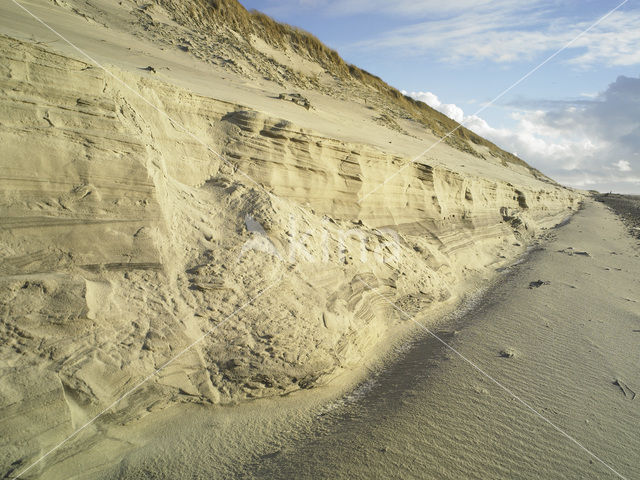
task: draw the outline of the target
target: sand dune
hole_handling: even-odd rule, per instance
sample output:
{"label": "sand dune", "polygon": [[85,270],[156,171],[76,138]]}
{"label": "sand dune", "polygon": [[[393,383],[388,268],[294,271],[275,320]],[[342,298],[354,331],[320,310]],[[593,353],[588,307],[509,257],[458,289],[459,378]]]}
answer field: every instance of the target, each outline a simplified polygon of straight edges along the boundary
{"label": "sand dune", "polygon": [[[284,439],[264,447],[244,464],[236,478],[455,478],[621,478],[637,478],[640,472],[637,454],[640,442],[636,431],[640,416],[633,393],[638,390],[637,352],[640,345],[638,296],[640,259],[637,242],[628,236],[619,220],[597,204],[590,203],[568,225],[550,233],[525,261],[510,269],[465,311],[436,330],[451,346],[542,415],[543,419],[426,333],[401,351],[398,359],[363,386],[356,400],[346,396],[305,426],[300,421],[292,440]],[[529,282],[541,279],[549,283],[537,289],[528,289]],[[570,248],[591,254],[570,256],[560,251]],[[568,434],[596,457],[592,456],[563,434]],[[515,353],[509,359],[499,354],[504,350]],[[171,472],[170,461],[162,465]]]}
{"label": "sand dune", "polygon": [[[607,465],[627,479],[638,475],[637,403],[619,384],[637,392],[640,379],[637,374],[638,326],[637,270],[640,259],[636,242],[627,235],[623,226],[604,208],[590,202],[567,226],[548,232],[535,249],[452,312],[427,312],[416,320],[429,326],[437,335],[607,464],[602,464],[436,340],[419,329],[407,339],[397,341],[382,366],[370,363],[363,382],[341,394],[334,383],[286,397],[261,399],[226,408],[194,405],[175,405],[123,426],[103,424],[101,434],[74,439],[46,471],[48,478],[321,478],[452,478],[469,477],[502,478],[619,478]],[[590,252],[591,257],[566,255],[567,248]],[[529,283],[543,278],[549,284],[530,290]],[[500,355],[504,349],[515,353],[508,359]]]}
{"label": "sand dune", "polygon": [[[129,424],[157,410],[184,403],[231,404],[257,398],[279,396],[325,384],[383,352],[392,340],[413,328],[384,301],[389,299],[411,314],[453,305],[470,288],[509,264],[546,229],[560,223],[577,209],[584,195],[553,182],[511,155],[461,129],[454,139],[440,144],[417,162],[411,160],[435,142],[451,120],[394,94],[362,73],[332,83],[295,83],[331,65],[296,57],[287,49],[279,61],[300,67],[273,78],[273,48],[252,37],[244,54],[226,42],[224,53],[238,57],[233,69],[223,60],[212,62],[206,46],[186,42],[167,52],[156,35],[173,40],[186,26],[163,16],[169,3],[143,10],[131,3],[35,2],[31,7],[107,66],[96,66],[58,38],[53,45],[41,45],[53,36],[14,6],[3,4],[6,21],[0,41],[0,141],[3,145],[0,213],[2,339],[0,395],[1,472],[15,475],[138,384],[144,382],[87,430],[87,435],[116,424]],[[278,94],[295,90],[311,101],[308,109]],[[359,93],[368,80],[377,94],[338,95],[339,85]],[[55,462],[42,462],[28,474],[49,476],[47,469],[65,459],[57,457]],[[153,22],[148,35],[140,22],[119,22],[130,15]],[[140,53],[127,53],[134,44]]]}

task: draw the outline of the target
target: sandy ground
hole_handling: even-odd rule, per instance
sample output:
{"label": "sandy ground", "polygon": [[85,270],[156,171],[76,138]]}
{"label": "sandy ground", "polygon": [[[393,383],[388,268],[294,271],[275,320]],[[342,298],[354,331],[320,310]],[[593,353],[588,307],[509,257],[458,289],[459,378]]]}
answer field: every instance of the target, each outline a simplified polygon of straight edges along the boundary
{"label": "sandy ground", "polygon": [[[97,455],[105,446],[118,444],[113,437],[74,461],[85,469],[77,478],[521,478],[617,478],[636,478],[640,475],[638,426],[640,422],[638,365],[640,345],[639,249],[620,221],[600,203],[590,202],[569,224],[555,230],[520,263],[504,272],[492,286],[471,300],[435,330],[442,339],[596,456],[589,454],[455,354],[428,335],[419,335],[396,348],[397,357],[353,390],[335,399],[330,387],[232,408],[209,409],[181,407],[147,417],[141,427],[117,435],[131,442],[123,459]],[[511,359],[501,356],[502,351],[513,353]]]}
{"label": "sandy ground", "polygon": [[[443,315],[477,281],[486,281],[576,208],[582,196],[488,154],[485,159],[440,143],[418,164],[377,190],[378,186],[438,138],[406,119],[397,119],[405,133],[379,124],[379,106],[307,91],[312,110],[277,99],[285,87],[266,80],[247,79],[141,37],[139,25],[128,31],[107,26],[131,18],[115,0],[58,3],[32,0],[23,3],[108,68],[97,68],[10,1],[0,6],[0,52],[0,137],[4,146],[0,232],[2,328],[0,334],[0,467],[14,476],[66,438],[244,302],[267,280],[283,275],[283,284],[173,364],[21,478],[231,478],[512,477],[603,476],[610,471],[490,384],[452,354],[419,337],[390,351],[384,368],[372,361],[409,325],[384,303],[390,298],[414,312],[432,305],[420,320],[437,328],[453,345],[622,474],[635,476],[637,408],[638,272],[637,249],[620,222],[600,204],[591,204],[572,222],[549,236],[547,245],[517,267],[506,271],[489,294],[458,315]],[[247,216],[264,225],[276,246],[290,245],[292,215],[313,233],[328,229],[333,255],[329,266],[312,261],[284,264],[263,251],[237,252],[257,235],[246,223]],[[371,250],[378,254],[388,239],[375,229],[391,225],[401,233],[399,264],[341,259],[340,235],[358,228],[370,235]],[[150,98],[206,142],[200,143],[147,102]],[[97,11],[94,21],[72,13],[74,3]],[[216,157],[206,145],[233,159],[232,166]],[[240,175],[243,169],[261,182],[253,185]],[[287,395],[236,405],[248,398]],[[355,391],[353,381],[369,374]],[[307,242],[316,254],[322,246]]]}
{"label": "sandy ground", "polygon": [[640,195],[601,194],[596,196],[597,201],[602,202],[620,217],[630,230],[631,235],[639,239],[640,239]]}
{"label": "sandy ground", "polygon": [[[640,302],[637,273],[640,266],[637,243],[627,235],[621,223],[598,204],[590,204],[568,224],[553,234],[543,248],[532,253],[529,260],[510,271],[461,322],[458,333],[450,344],[627,479],[639,477],[640,470],[637,454],[640,444],[636,431],[640,418],[635,392],[640,390],[638,367],[640,339]],[[356,478],[385,477],[412,478],[615,478],[615,474],[448,350],[439,347],[430,361],[411,350],[403,364],[384,375],[364,399],[338,415],[326,430],[273,458],[255,464],[255,472],[265,477],[285,478],[293,472],[303,472],[303,478]],[[409,383],[403,373],[416,361],[426,368]],[[500,357],[500,351],[510,349],[516,354],[511,358]],[[550,283],[529,289],[530,283],[541,280]]]}

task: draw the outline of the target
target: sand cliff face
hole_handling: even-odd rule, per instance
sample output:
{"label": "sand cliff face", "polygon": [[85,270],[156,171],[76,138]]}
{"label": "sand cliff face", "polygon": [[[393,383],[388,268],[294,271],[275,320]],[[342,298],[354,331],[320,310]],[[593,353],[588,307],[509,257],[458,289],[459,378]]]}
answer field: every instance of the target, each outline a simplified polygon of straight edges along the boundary
{"label": "sand cliff face", "polygon": [[[525,172],[478,176],[416,161],[380,188],[384,181],[412,159],[368,145],[348,143],[237,104],[202,97],[166,83],[110,68],[117,79],[96,67],[8,37],[0,37],[0,141],[4,150],[1,163],[0,242],[4,257],[0,266],[0,351],[2,375],[0,402],[3,460],[18,458],[69,433],[175,356],[181,356],[119,404],[110,418],[123,421],[177,401],[227,403],[307,388],[354,367],[403,325],[385,298],[411,313],[457,298],[467,279],[485,276],[515,257],[538,230],[558,223],[577,207],[581,195]],[[196,346],[180,352],[206,334]],[[502,171],[498,162],[489,171]]]}

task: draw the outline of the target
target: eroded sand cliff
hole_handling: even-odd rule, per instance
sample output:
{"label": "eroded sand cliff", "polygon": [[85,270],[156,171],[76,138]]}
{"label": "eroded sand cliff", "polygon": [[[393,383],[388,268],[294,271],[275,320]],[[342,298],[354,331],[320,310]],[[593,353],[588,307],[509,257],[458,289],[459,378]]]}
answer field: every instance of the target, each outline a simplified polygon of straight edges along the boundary
{"label": "eroded sand cliff", "polygon": [[[434,133],[403,119],[401,133],[392,125],[380,125],[379,116],[342,137],[292,122],[246,104],[240,89],[235,103],[201,95],[141,72],[124,71],[110,65],[106,70],[40,45],[0,36],[0,130],[1,158],[0,245],[4,254],[0,268],[1,346],[0,420],[3,473],[64,438],[123,395],[129,394],[100,421],[125,422],[172,403],[189,401],[226,404],[257,397],[280,395],[326,382],[384,347],[388,339],[407,328],[388,300],[411,314],[458,298],[470,282],[487,276],[514,259],[540,230],[559,223],[577,208],[582,195],[560,186],[531,169],[491,153],[495,147],[474,143],[439,146],[431,155],[414,162],[411,153]],[[318,102],[319,107],[353,123],[358,114],[345,105]],[[395,144],[384,149],[376,132],[384,130]],[[371,142],[355,142],[371,127]]]}
{"label": "eroded sand cliff", "polygon": [[[1,141],[5,150],[2,160],[2,285],[3,431],[9,432],[3,452],[19,456],[65,434],[104,407],[213,328],[222,325],[137,390],[116,411],[131,419],[148,409],[178,401],[225,403],[307,388],[355,365],[402,325],[401,319],[380,295],[413,312],[456,297],[468,278],[484,275],[513,258],[538,229],[557,224],[575,208],[581,196],[554,184],[519,175],[520,184],[465,174],[419,162],[403,169],[393,182],[374,190],[409,160],[370,146],[333,139],[238,105],[199,96],[167,84],[111,69],[132,91],[99,69],[36,46],[3,37]],[[139,94],[160,108],[153,109]]]}

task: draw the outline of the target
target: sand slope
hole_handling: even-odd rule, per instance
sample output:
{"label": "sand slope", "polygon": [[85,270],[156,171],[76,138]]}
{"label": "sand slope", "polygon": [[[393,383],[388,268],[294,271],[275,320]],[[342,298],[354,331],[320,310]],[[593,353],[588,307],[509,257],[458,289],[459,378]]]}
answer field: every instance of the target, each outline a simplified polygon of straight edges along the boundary
{"label": "sand slope", "polygon": [[[455,301],[471,284],[510,262],[541,231],[560,222],[576,209],[583,195],[558,185],[523,166],[490,154],[489,147],[465,142],[464,148],[442,144],[414,165],[410,160],[438,137],[423,126],[398,117],[402,132],[364,105],[318,93],[311,111],[272,95],[283,85],[256,87],[204,75],[211,66],[188,69],[182,59],[171,64],[174,69],[154,75],[135,67],[124,53],[129,39],[168,63],[172,58],[145,41],[100,27],[89,31],[73,10],[36,2],[35,8],[52,14],[47,18],[68,35],[84,35],[88,50],[123,66],[102,69],[52,47],[0,36],[0,141],[3,145],[0,214],[2,341],[0,399],[2,473],[17,472],[204,335],[208,335],[99,420],[95,426],[129,422],[157,409],[183,402],[226,404],[313,387],[356,367],[409,327],[379,295],[413,313]],[[29,19],[13,8],[4,31],[27,26]],[[113,46],[98,39],[104,33],[114,40]],[[47,39],[37,24],[32,35]]]}
{"label": "sand slope", "polygon": [[[628,236],[620,222],[598,204],[590,204],[567,225],[556,232],[526,262],[514,268],[479,304],[448,328],[460,329],[456,336],[443,330],[441,334],[458,350],[626,478],[637,478],[640,472],[637,452],[640,446],[636,430],[640,420],[640,411],[633,395],[640,387],[637,365],[640,342],[639,254],[637,242]],[[459,358],[456,354],[428,339],[409,351],[401,361],[380,376],[371,390],[355,404],[338,410],[330,419],[319,420],[313,435],[305,434],[305,440],[273,448],[283,453],[254,463],[248,476],[286,478],[294,472],[297,478],[369,478],[374,477],[431,478],[617,478],[616,475]],[[510,349],[516,356],[504,359],[498,353]],[[550,282],[538,288],[529,288],[530,282]]]}
{"label": "sand slope", "polygon": [[[181,475],[196,478],[554,478],[614,478],[618,476],[431,337],[424,334],[398,348],[396,359],[353,391],[326,404],[326,387],[313,396],[301,394],[290,399],[264,400],[232,409],[175,409],[147,418],[143,429],[122,432],[120,438],[134,441],[127,455],[110,468],[98,467],[104,478]],[[435,329],[438,335],[625,478],[636,478],[639,474],[637,426],[640,421],[636,397],[640,384],[637,370],[640,322],[638,272],[640,260],[637,243],[614,216],[598,204],[591,203],[566,226],[554,231],[524,262],[504,273],[493,286]],[[85,452],[84,465],[98,465],[92,452]],[[528,286],[539,279],[550,283],[535,289]],[[512,359],[499,356],[504,349],[514,352]]]}

